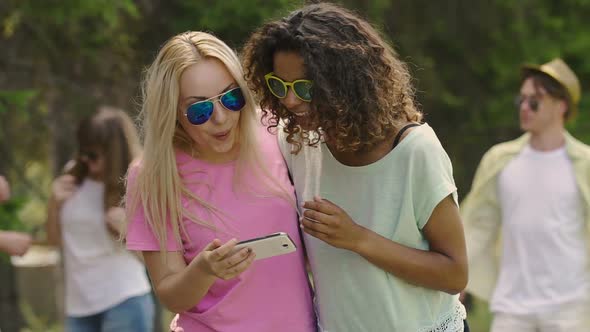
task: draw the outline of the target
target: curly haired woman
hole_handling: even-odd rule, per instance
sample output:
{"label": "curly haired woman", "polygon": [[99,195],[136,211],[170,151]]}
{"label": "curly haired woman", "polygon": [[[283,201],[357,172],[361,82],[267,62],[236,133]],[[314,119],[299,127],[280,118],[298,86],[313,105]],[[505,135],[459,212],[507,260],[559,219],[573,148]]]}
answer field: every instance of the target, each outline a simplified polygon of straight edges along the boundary
{"label": "curly haired woman", "polygon": [[422,114],[415,105],[411,77],[406,66],[370,24],[349,11],[335,5],[323,3],[306,6],[279,20],[265,24],[251,36],[244,49],[244,64],[249,85],[257,94],[271,128],[278,128],[280,145],[295,184],[298,200],[302,205],[301,222],[315,286],[320,328],[325,331],[467,331],[465,310],[457,296],[467,283],[466,250],[451,162],[432,128],[422,121]]}

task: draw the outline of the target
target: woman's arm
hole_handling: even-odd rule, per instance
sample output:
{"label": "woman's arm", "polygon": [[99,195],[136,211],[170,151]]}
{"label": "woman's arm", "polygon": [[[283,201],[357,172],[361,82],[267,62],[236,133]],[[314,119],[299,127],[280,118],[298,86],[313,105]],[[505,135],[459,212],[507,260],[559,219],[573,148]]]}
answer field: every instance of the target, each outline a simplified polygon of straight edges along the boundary
{"label": "woman's arm", "polygon": [[61,245],[60,214],[64,202],[72,196],[77,189],[77,187],[74,176],[67,174],[59,177],[52,182],[52,192],[48,202],[47,214],[46,229],[48,244],[56,246]]}
{"label": "woman's arm", "polygon": [[45,227],[47,236],[47,241],[49,245],[57,246],[61,246],[61,232],[59,220],[59,216],[61,208],[61,205],[56,202],[55,196],[51,195],[48,202],[47,215],[47,219]]}
{"label": "woman's arm", "polygon": [[4,252],[12,255],[21,256],[25,254],[30,247],[32,243],[32,239],[30,235],[26,233],[17,232],[9,231],[0,231],[0,252]]}
{"label": "woman's arm", "polygon": [[166,252],[164,258],[160,251],[144,251],[143,255],[154,289],[160,300],[169,310],[178,313],[186,311],[199,303],[217,279],[229,280],[237,276],[247,269],[254,259],[255,254],[246,248],[233,253],[237,240],[231,240],[222,245],[217,239],[212,242],[187,265],[181,252]]}
{"label": "woman's arm", "polygon": [[126,233],[126,215],[124,207],[112,206],[114,207],[109,207],[105,213],[105,219],[106,225],[108,230],[115,239],[120,240],[122,236]]}
{"label": "woman's arm", "polygon": [[4,176],[0,175],[0,203],[2,203],[10,199],[10,187]]}
{"label": "woman's arm", "polygon": [[430,251],[425,251],[407,247],[394,242],[375,233],[367,230],[365,241],[358,243],[357,252],[374,264],[404,280],[415,285],[442,291],[452,294],[456,294],[463,290],[467,284],[468,274],[465,241],[458,209],[451,196],[449,196],[440,202],[434,210],[427,224],[423,229],[424,234],[430,245]]}
{"label": "woman's arm", "polygon": [[376,233],[357,224],[339,207],[327,200],[317,198],[312,202],[306,202],[304,208],[308,209],[303,215],[316,221],[303,219],[302,223],[305,232],[334,246],[354,251],[375,265],[392,274],[412,284],[423,287],[442,291],[452,294],[458,293],[465,288],[468,274],[465,241],[459,211],[451,196],[448,196],[437,205],[423,230],[424,234],[430,245],[430,250],[426,251],[408,247],[392,241]]}

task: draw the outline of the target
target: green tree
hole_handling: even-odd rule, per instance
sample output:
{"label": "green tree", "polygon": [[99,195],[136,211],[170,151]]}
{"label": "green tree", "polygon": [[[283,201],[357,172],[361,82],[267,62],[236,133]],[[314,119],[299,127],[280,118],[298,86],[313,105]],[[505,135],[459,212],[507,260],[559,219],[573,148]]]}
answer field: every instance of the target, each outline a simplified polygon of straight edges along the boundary
{"label": "green tree", "polygon": [[[341,2],[350,8],[354,8],[367,17],[386,35],[400,54],[410,65],[416,79],[417,95],[428,122],[434,126],[453,161],[456,179],[460,192],[464,194],[468,191],[475,168],[484,152],[493,144],[519,136],[517,112],[512,103],[520,84],[520,66],[524,63],[544,63],[559,55],[569,64],[579,76],[583,89],[587,93],[585,82],[590,82],[590,63],[585,60],[590,52],[590,1],[584,0],[563,2],[547,0],[533,0],[511,1],[506,0],[484,1],[454,0],[437,2],[425,0],[367,1],[350,0]],[[590,144],[590,115],[587,111],[590,104],[590,96],[583,95],[580,115],[574,123],[568,124],[568,129],[576,136]]]}

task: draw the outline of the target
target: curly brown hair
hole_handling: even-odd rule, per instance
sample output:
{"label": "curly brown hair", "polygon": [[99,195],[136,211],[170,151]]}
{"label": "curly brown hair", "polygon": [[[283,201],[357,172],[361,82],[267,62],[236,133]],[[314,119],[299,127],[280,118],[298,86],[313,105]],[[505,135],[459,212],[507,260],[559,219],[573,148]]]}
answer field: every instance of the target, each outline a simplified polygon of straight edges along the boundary
{"label": "curly brown hair", "polygon": [[[403,123],[422,120],[422,114],[417,108],[414,101],[414,90],[408,68],[393,49],[368,22],[348,10],[333,4],[321,3],[306,6],[281,19],[267,23],[253,33],[245,45],[242,54],[246,80],[258,98],[265,117],[269,118],[270,128],[277,127],[279,120],[284,120],[287,141],[295,145],[294,153],[300,150],[301,144],[316,145],[323,139],[330,143],[339,151],[367,152],[398,129]],[[273,55],[280,51],[298,53],[304,60],[306,78],[313,81],[312,94],[310,121],[310,128],[320,128],[324,136],[311,135],[297,124],[296,116],[289,112],[267,88],[264,75],[273,71]]]}

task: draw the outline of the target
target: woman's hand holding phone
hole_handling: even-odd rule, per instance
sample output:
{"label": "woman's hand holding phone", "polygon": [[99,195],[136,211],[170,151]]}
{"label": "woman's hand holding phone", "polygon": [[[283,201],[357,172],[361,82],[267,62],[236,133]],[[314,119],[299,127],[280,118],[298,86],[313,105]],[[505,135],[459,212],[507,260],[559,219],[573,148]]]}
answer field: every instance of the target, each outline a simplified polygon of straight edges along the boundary
{"label": "woman's hand holding phone", "polygon": [[205,247],[193,262],[209,275],[225,280],[233,279],[249,268],[254,260],[255,255],[250,248],[243,248],[235,252],[233,248],[237,245],[237,240],[233,239],[223,244],[217,238]]}

